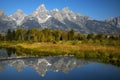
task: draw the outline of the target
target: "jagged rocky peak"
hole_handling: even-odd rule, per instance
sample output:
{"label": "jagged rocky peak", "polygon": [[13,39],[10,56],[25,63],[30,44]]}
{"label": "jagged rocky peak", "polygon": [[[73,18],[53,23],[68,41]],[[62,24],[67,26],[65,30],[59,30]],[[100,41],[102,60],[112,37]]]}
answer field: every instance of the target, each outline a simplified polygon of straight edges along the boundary
{"label": "jagged rocky peak", "polygon": [[72,11],[68,9],[70,8],[67,7],[63,8],[63,9],[59,11],[58,9],[54,9],[51,11],[51,15],[56,19],[64,23],[64,19],[66,19],[71,20],[71,16],[69,15],[73,15]]}
{"label": "jagged rocky peak", "polygon": [[58,13],[59,13],[59,10],[56,8],[50,11],[51,16],[55,17],[54,16]]}
{"label": "jagged rocky peak", "polygon": [[112,17],[104,20],[107,22],[111,22],[109,21],[116,22],[116,21],[120,22],[120,16],[116,17]]}
{"label": "jagged rocky peak", "polygon": [[6,19],[7,17],[7,16],[4,12],[4,11],[0,9],[0,19]]}
{"label": "jagged rocky peak", "polygon": [[117,26],[115,27],[120,28],[120,16],[116,17],[114,17],[106,19],[105,21],[113,25],[113,26]]}
{"label": "jagged rocky peak", "polygon": [[17,25],[20,25],[24,19],[26,15],[21,9],[19,9],[15,11],[10,17],[15,21],[16,21]]}
{"label": "jagged rocky peak", "polygon": [[76,20],[76,18],[77,14],[76,14],[67,7],[66,7],[64,8],[60,11],[60,12],[63,17],[63,19],[67,19],[71,21],[72,20]]}
{"label": "jagged rocky peak", "polygon": [[[3,21],[7,22],[6,24],[9,24],[10,23],[12,24],[11,22],[14,21],[6,15],[3,10],[0,10],[0,22]],[[1,24],[4,23],[4,22],[1,23]],[[10,27],[11,25],[9,25]],[[8,22],[7,21],[8,21]],[[14,24],[14,23],[13,23]],[[6,26],[7,26],[7,25]]]}
{"label": "jagged rocky peak", "polygon": [[44,4],[42,4],[31,14],[35,15],[39,15],[38,14],[44,13],[48,14],[49,11],[47,10]]}
{"label": "jagged rocky peak", "polygon": [[52,15],[53,15],[59,12],[60,11],[56,8],[50,11],[51,16]]}
{"label": "jagged rocky peak", "polygon": [[41,5],[30,15],[37,18],[39,23],[43,23],[47,21],[51,16],[49,12],[46,8],[44,4]]}
{"label": "jagged rocky peak", "polygon": [[71,13],[72,12],[68,7],[64,7],[61,11],[65,13]]}
{"label": "jagged rocky peak", "polygon": [[44,12],[48,11],[45,6],[46,5],[42,4],[35,10],[40,12]]}

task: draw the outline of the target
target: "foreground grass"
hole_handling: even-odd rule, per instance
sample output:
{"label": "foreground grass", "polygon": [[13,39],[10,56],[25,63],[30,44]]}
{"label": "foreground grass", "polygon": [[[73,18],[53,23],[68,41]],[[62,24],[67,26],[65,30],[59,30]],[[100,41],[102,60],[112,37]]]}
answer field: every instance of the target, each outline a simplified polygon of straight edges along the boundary
{"label": "foreground grass", "polygon": [[11,48],[15,48],[17,55],[22,56],[38,56],[36,57],[43,56],[54,56],[63,55],[67,56],[72,55],[76,56],[78,58],[84,58],[97,59],[102,62],[112,63],[118,65],[120,65],[119,62],[120,64],[120,46],[115,46],[101,45],[91,44],[83,43],[83,45],[80,41],[72,42],[74,41],[69,41],[65,42],[63,41],[61,42],[62,41],[55,43],[37,43],[23,42],[19,43],[21,42],[4,42],[0,43],[0,47]]}

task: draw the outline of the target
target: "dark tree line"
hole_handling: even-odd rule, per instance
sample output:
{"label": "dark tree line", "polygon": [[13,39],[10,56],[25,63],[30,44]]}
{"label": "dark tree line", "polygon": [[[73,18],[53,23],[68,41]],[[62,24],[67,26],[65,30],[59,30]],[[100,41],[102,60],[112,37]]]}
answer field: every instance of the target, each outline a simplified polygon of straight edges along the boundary
{"label": "dark tree line", "polygon": [[0,41],[27,41],[42,42],[48,42],[57,41],[61,41],[76,40],[101,40],[105,39],[114,40],[120,40],[120,36],[119,34],[113,35],[97,34],[83,34],[75,32],[73,29],[67,31],[55,30],[51,30],[47,28],[41,30],[39,29],[33,29],[29,30],[21,29],[14,30],[16,31],[8,29],[7,33],[5,34],[0,34]]}

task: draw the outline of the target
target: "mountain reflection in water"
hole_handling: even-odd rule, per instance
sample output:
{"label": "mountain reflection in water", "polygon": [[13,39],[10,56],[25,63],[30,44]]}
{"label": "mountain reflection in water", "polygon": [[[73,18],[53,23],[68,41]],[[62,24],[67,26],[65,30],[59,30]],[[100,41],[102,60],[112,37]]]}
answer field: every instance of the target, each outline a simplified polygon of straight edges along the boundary
{"label": "mountain reflection in water", "polygon": [[73,57],[47,57],[43,58],[32,58],[18,59],[4,60],[0,60],[0,80],[120,80],[120,68],[112,65],[108,64],[93,62],[85,60],[79,60]]}
{"label": "mountain reflection in water", "polygon": [[24,59],[20,59],[6,60],[0,61],[0,71],[3,71],[7,66],[11,66],[15,68],[18,72],[22,72],[23,69],[28,66],[32,67],[32,68],[42,76],[44,77],[47,71],[52,71],[56,72],[61,71],[65,73],[66,73],[72,70],[73,69],[77,68],[83,65],[85,65],[89,63],[89,61],[79,60],[75,59],[77,58],[71,57],[48,57],[44,58],[36,58]]}

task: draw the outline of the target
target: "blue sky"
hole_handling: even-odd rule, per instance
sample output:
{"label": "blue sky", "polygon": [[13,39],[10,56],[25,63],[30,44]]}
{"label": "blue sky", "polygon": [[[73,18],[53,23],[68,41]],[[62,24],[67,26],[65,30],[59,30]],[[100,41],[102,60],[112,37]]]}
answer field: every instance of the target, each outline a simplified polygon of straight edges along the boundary
{"label": "blue sky", "polygon": [[31,13],[41,4],[45,4],[47,9],[50,10],[54,9],[55,8],[62,9],[63,7],[67,7],[73,11],[77,13],[89,16],[94,19],[99,20],[103,20],[107,18],[112,17],[120,16],[120,0],[0,0],[0,9],[1,9],[8,15],[10,15],[18,9],[22,9],[26,14],[30,14]]}

